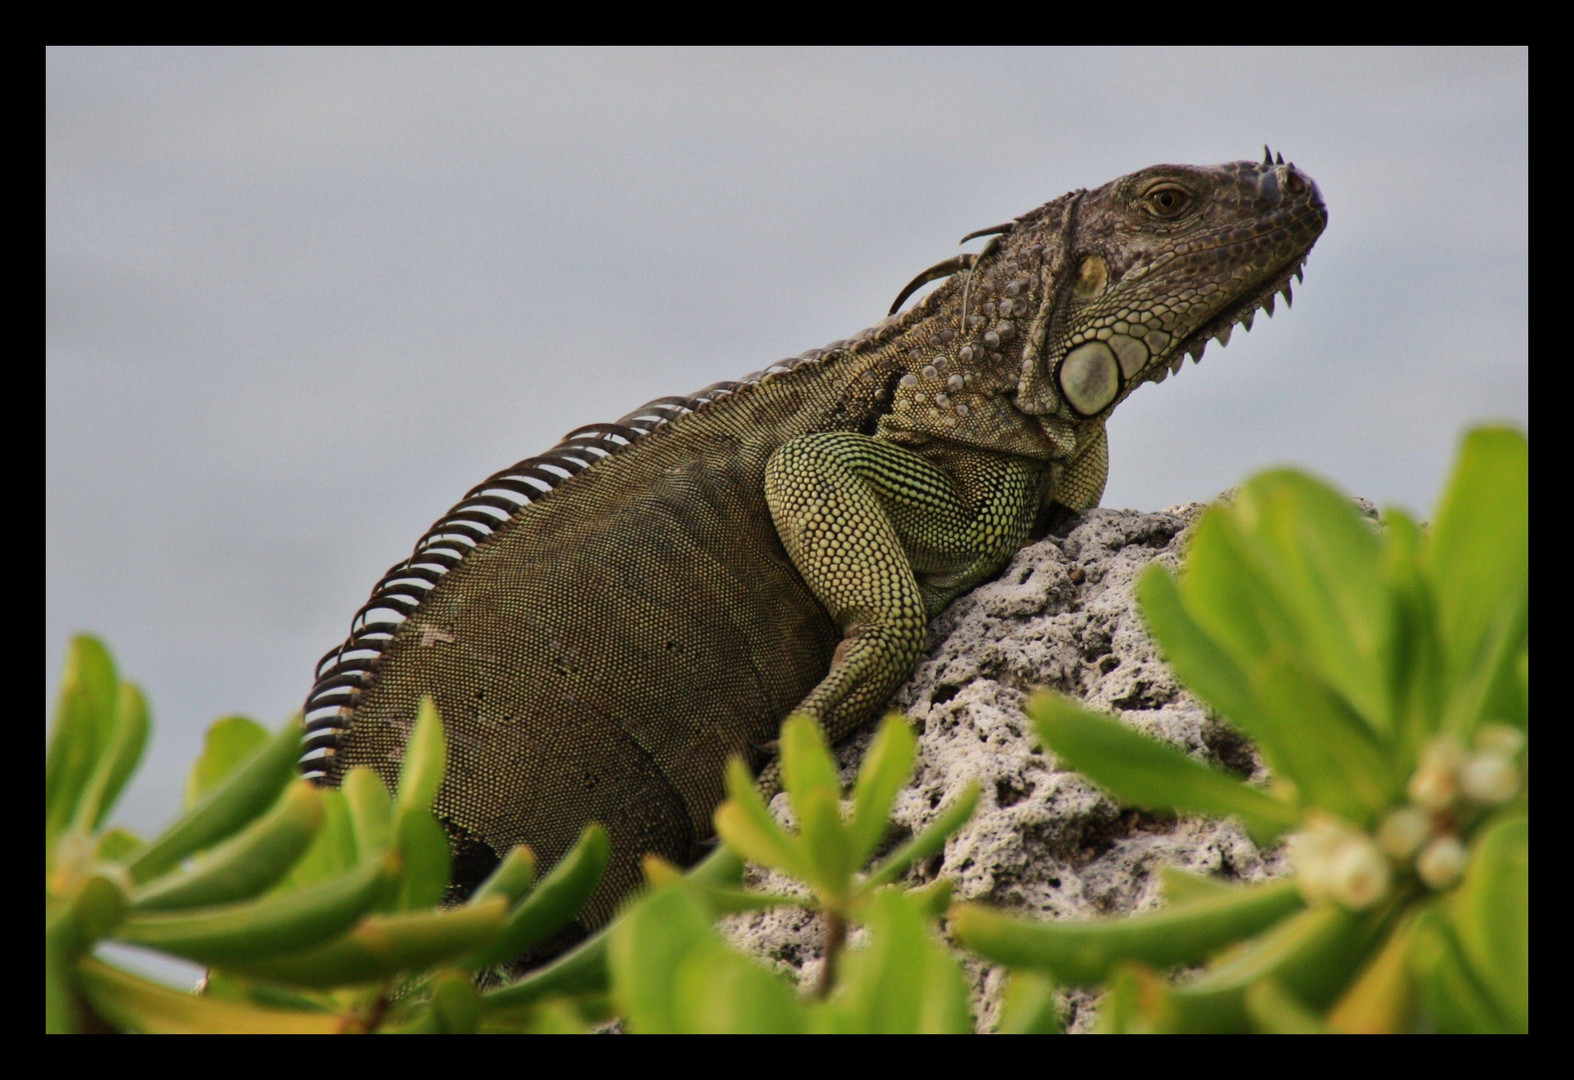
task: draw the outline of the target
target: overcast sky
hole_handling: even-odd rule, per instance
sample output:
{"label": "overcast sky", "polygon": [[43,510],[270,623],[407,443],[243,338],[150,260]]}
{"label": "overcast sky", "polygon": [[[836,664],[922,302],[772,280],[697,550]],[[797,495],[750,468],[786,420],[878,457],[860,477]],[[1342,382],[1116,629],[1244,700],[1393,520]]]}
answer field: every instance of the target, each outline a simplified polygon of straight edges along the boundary
{"label": "overcast sky", "polygon": [[239,711],[275,727],[303,701],[317,657],[340,640],[374,582],[471,485],[585,423],[614,419],[642,402],[751,371],[874,324],[913,274],[953,253],[961,235],[1150,164],[1259,159],[1266,141],[1318,181],[1331,214],[1293,305],[1159,387],[1144,387],[1114,415],[1107,506],[1153,509],[1211,497],[1267,465],[1297,462],[1364,496],[1429,512],[1462,430],[1487,417],[1528,423],[1528,59],[1526,50],[1120,50],[48,50],[46,56],[46,684],[52,697],[67,636],[82,629],[102,635],[154,704],[155,744],[118,817],[147,830],[176,812],[183,775],[212,719]]}

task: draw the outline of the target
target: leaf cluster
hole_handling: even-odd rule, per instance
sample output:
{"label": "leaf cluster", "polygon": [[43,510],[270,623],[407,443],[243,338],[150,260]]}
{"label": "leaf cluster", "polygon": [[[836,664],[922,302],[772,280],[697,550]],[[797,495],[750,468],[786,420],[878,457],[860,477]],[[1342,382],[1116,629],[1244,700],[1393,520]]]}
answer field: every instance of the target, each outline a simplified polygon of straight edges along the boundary
{"label": "leaf cluster", "polygon": [[[790,875],[809,887],[808,898],[715,888],[654,864],[646,868],[656,887],[627,913],[611,933],[610,962],[615,1001],[630,1030],[637,1032],[904,1032],[967,1033],[973,1031],[967,980],[957,960],[934,936],[932,926],[951,898],[949,881],[910,891],[892,885],[909,867],[939,851],[948,836],[971,816],[979,793],[972,785],[919,832],[864,870],[887,833],[890,809],[915,766],[916,736],[899,716],[886,717],[868,750],[845,809],[834,759],[818,724],[799,714],[784,723],[780,742],[782,784],[798,828],[790,831],[777,822],[741,760],[732,762],[727,777],[729,797],[715,813],[716,826],[727,847],[754,862]],[[804,906],[818,913],[825,930],[825,948],[818,981],[806,995],[788,977],[731,948],[713,924],[724,913],[780,905]],[[866,930],[861,948],[847,949],[852,924]]]}
{"label": "leaf cluster", "polygon": [[[902,875],[940,850],[977,804],[973,786],[895,849],[883,851],[894,801],[915,767],[916,737],[898,716],[885,719],[846,798],[819,726],[799,715],[782,726],[780,775],[794,829],[781,825],[742,762],[731,763],[715,825],[724,845],[688,874],[648,859],[649,888],[603,933],[511,986],[482,991],[477,979],[568,924],[601,876],[609,850],[599,825],[539,881],[530,851],[517,847],[463,905],[442,906],[451,856],[431,808],[446,771],[441,718],[424,701],[392,793],[371,771],[352,770],[334,791],[296,779],[299,721],[272,735],[241,717],[218,721],[190,775],[184,814],[146,842],[106,823],[148,740],[148,706],[94,639],[72,642],[46,761],[46,1029],[52,1031],[583,1031],[616,1015],[631,1032],[971,1032],[967,976],[935,930],[944,917],[956,943],[1012,971],[997,1031],[1058,1032],[1057,994],[1066,986],[1103,986],[1100,1027],[1116,1031],[1527,1031],[1528,1023],[1528,441],[1513,430],[1472,431],[1429,531],[1396,510],[1376,529],[1333,489],[1297,471],[1262,473],[1197,524],[1183,575],[1151,567],[1138,587],[1145,617],[1177,673],[1216,712],[1254,740],[1275,779],[1262,789],[1050,694],[1035,695],[1028,709],[1046,746],[1120,800],[1151,810],[1235,816],[1261,843],[1289,837],[1295,877],[1244,887],[1166,871],[1167,909],[1133,917],[1042,923],[973,903],[952,906],[948,880],[904,890]],[[723,915],[784,905],[811,909],[824,929],[824,960],[809,987],[730,946],[716,925]],[[177,992],[99,956],[101,943],[127,943],[208,967],[202,993]],[[807,894],[758,894],[740,888],[743,858],[797,879]]]}
{"label": "leaf cluster", "polygon": [[[595,1000],[497,1004],[477,989],[476,976],[556,932],[575,916],[606,865],[610,844],[600,826],[587,827],[575,848],[539,881],[529,849],[515,848],[462,906],[441,906],[450,868],[447,836],[430,811],[444,774],[445,748],[440,720],[429,700],[421,704],[394,793],[370,770],[351,770],[340,789],[321,789],[296,775],[302,728],[297,720],[271,736],[250,720],[233,716],[216,722],[189,777],[184,814],[146,842],[104,822],[146,744],[149,712],[138,688],[120,681],[105,647],[85,636],[72,642],[46,763],[46,1031],[267,1032],[439,1031],[577,1029],[606,1012]],[[100,943],[130,944],[209,968],[202,993],[177,991],[96,955]]]}
{"label": "leaf cluster", "polygon": [[[1182,576],[1151,566],[1139,584],[1139,598],[1153,634],[1181,679],[1211,707],[1254,740],[1276,781],[1264,791],[1053,695],[1039,694],[1028,707],[1046,746],[1123,802],[1150,809],[1234,816],[1265,842],[1292,830],[1295,880],[1220,890],[1181,879],[1168,910],[1123,920],[1042,925],[967,904],[953,914],[958,941],[999,962],[1041,970],[1066,983],[1108,983],[1101,1023],[1110,1030],[1360,1030],[1523,1031],[1528,1025],[1528,441],[1514,430],[1484,429],[1469,434],[1430,533],[1396,510],[1375,530],[1341,494],[1301,472],[1262,473],[1198,522]],[[1153,971],[1201,963],[1203,971],[1172,987]]]}

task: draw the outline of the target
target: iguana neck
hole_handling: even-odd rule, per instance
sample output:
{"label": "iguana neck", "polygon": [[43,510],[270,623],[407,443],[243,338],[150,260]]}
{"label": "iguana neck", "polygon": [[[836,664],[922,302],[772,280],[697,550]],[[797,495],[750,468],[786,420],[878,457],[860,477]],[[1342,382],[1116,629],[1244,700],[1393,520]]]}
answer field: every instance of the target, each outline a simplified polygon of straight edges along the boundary
{"label": "iguana neck", "polygon": [[991,232],[997,233],[977,255],[959,258],[951,279],[915,306],[901,334],[887,345],[899,370],[889,414],[880,420],[879,433],[895,442],[917,447],[933,439],[1041,460],[1065,460],[1075,451],[1080,424],[1056,415],[1033,415],[1019,407],[1018,397],[1026,369],[1039,361],[1040,345],[1053,322],[1069,277],[1067,254],[1081,192],[1077,190]]}

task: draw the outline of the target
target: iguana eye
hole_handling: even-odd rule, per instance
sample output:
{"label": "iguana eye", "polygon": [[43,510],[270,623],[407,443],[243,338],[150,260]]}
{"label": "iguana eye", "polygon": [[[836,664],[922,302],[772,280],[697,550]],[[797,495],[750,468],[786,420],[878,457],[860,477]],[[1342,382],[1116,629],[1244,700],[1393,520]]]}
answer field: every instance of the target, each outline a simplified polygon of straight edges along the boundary
{"label": "iguana eye", "polygon": [[1184,211],[1192,202],[1192,196],[1187,190],[1174,183],[1163,183],[1145,193],[1142,200],[1145,208],[1156,217],[1167,219],[1174,218]]}

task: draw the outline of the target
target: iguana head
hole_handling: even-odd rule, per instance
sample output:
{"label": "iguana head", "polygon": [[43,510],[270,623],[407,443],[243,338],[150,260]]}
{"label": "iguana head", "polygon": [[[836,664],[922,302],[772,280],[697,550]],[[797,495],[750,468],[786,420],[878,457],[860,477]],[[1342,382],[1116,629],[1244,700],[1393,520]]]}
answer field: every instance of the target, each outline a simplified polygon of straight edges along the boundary
{"label": "iguana head", "polygon": [[1290,277],[1299,274],[1306,254],[1328,222],[1316,184],[1292,165],[1268,159],[1261,163],[1239,162],[1209,167],[1152,166],[1082,195],[1067,246],[1069,283],[1038,315],[1045,332],[1028,335],[1039,355],[1025,354],[1017,404],[1026,413],[1054,412],[1068,420],[1104,416],[1141,382],[1156,382],[1177,371],[1188,354],[1199,360],[1209,337],[1225,344],[1237,321],[1249,328],[1259,307],[1272,315],[1275,294],[1291,299]]}
{"label": "iguana head", "polygon": [[[979,415],[1005,408],[1035,417],[1052,443],[1064,448],[1076,429],[1101,420],[1140,383],[1161,381],[1179,368],[1188,354],[1200,360],[1209,337],[1225,343],[1237,322],[1249,328],[1258,308],[1273,313],[1276,293],[1291,298],[1291,283],[1328,219],[1321,197],[1310,177],[1266,152],[1262,163],[1244,161],[1204,167],[1158,164],[1089,191],[1075,191],[1002,226],[976,233],[993,237],[977,256],[962,256],[923,274],[910,289],[941,275],[956,276],[913,314],[953,328],[947,343],[949,373],[929,358],[908,384],[916,405],[904,426],[967,441],[967,428],[1002,420]],[[932,368],[956,390],[979,390],[979,396],[951,393],[937,410],[926,377]]]}

